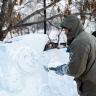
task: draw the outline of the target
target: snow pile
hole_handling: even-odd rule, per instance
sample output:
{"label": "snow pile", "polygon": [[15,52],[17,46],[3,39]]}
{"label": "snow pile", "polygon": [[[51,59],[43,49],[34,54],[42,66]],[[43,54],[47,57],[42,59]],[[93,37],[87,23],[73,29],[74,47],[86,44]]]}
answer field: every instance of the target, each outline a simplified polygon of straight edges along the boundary
{"label": "snow pile", "polygon": [[[52,90],[55,94],[55,96],[79,96],[77,92],[76,84],[74,80],[73,81],[74,78],[70,76],[66,75],[62,76],[55,74],[55,72],[54,71],[50,71],[48,74],[49,79],[48,80],[49,82],[48,83]],[[51,67],[55,67],[59,65],[66,64],[68,63],[69,59],[69,53],[65,51],[68,49],[64,48],[61,48],[63,49],[55,49],[49,50],[45,52],[44,53],[50,58],[48,66]]]}
{"label": "snow pile", "polygon": [[[48,61],[47,59],[45,60],[43,56],[42,58],[42,55],[45,45],[48,40],[48,39],[47,35],[41,34],[29,34],[31,35],[27,35],[16,37],[9,41],[10,43],[1,44],[0,49],[0,84],[0,96],[53,96],[53,93],[50,88],[48,84],[48,74],[44,69],[42,65],[43,64],[42,61],[47,66]],[[45,61],[45,62],[43,61],[44,59]]]}

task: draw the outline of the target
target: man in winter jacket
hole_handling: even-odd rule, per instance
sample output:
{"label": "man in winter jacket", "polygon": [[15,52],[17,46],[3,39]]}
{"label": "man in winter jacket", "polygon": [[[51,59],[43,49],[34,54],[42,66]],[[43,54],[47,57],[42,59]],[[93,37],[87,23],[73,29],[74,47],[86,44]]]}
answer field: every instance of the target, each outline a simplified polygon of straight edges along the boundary
{"label": "man in winter jacket", "polygon": [[[96,96],[96,38],[89,33],[84,31],[84,29],[80,21],[77,17],[73,15],[68,15],[70,16],[67,16],[61,24],[61,27],[64,28],[65,32],[65,33],[67,36],[68,40],[68,44],[70,47],[70,59],[69,57],[70,61],[69,60],[68,64],[64,64],[60,66],[57,66],[55,69],[56,74],[62,75],[67,74],[65,75],[73,76],[75,81],[76,81],[77,85],[78,94],[81,96]],[[51,66],[49,69],[51,70]]]}

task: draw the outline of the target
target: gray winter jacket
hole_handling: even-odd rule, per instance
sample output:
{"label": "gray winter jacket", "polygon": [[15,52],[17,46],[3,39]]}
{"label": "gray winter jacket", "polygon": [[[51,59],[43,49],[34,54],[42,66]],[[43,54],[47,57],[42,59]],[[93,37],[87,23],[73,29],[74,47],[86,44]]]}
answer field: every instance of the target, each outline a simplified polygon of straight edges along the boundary
{"label": "gray winter jacket", "polygon": [[58,66],[58,68],[57,73],[61,73],[63,75],[64,73],[71,76],[75,77],[75,79],[77,83],[77,87],[80,88],[81,84],[82,83],[83,83],[87,80],[92,81],[95,85],[96,83],[96,38],[89,33],[85,32],[83,27],[81,23],[77,17],[73,15],[69,15],[71,16],[66,17],[62,23],[61,22],[61,27],[65,27],[69,29],[70,29],[70,30],[67,36],[68,37],[68,41],[70,45],[70,60],[67,65]]}

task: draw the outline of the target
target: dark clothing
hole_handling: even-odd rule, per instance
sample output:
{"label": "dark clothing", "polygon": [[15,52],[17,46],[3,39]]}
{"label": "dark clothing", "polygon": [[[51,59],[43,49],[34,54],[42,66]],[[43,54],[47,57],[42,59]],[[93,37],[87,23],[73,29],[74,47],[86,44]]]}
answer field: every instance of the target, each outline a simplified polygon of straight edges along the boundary
{"label": "dark clothing", "polygon": [[81,89],[81,94],[80,92],[81,95],[79,96],[96,96],[96,86],[93,82],[89,81],[85,81],[81,86],[80,91]]}
{"label": "dark clothing", "polygon": [[96,32],[95,30],[92,34],[92,35],[96,37]]}
{"label": "dark clothing", "polygon": [[58,68],[57,73],[61,73],[62,76],[63,73],[74,77],[77,84],[78,94],[79,92],[80,96],[96,96],[95,93],[96,95],[96,38],[90,34],[84,31],[84,29],[80,21],[76,16],[72,15],[71,15],[64,19],[65,20],[61,23],[61,27],[65,27],[69,29],[70,29],[70,30],[67,35],[68,41],[69,43],[70,41],[70,56],[69,60],[70,60],[66,66],[64,65],[65,66],[58,66],[62,68]]}
{"label": "dark clothing", "polygon": [[70,46],[68,46],[66,52],[70,52]]}

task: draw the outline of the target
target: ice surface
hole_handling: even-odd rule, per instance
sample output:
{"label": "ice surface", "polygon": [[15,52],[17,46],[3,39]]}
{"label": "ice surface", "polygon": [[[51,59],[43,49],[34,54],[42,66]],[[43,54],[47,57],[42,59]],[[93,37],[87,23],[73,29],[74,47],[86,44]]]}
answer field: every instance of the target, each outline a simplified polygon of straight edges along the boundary
{"label": "ice surface", "polygon": [[42,65],[46,65],[47,67],[48,62],[47,57],[46,59],[43,55],[42,56],[45,45],[48,40],[48,39],[47,35],[43,34],[29,34],[31,35],[27,35],[16,37],[9,41],[11,43],[2,43],[0,47],[0,86],[0,96],[53,96],[52,93],[51,89],[48,84],[48,74],[44,69]]}

